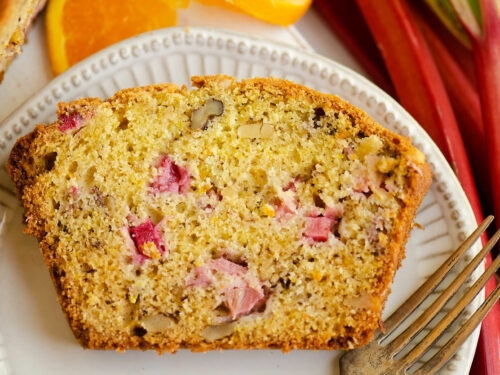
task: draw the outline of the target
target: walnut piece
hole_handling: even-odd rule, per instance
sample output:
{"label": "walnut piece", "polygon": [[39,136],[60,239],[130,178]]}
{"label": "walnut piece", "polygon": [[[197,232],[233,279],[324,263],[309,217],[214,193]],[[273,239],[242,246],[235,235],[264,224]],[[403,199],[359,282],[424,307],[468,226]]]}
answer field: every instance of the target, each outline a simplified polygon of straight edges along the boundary
{"label": "walnut piece", "polygon": [[239,137],[244,138],[270,138],[273,136],[274,130],[272,126],[267,124],[262,125],[258,123],[254,123],[250,124],[241,125],[238,129],[238,133]]}
{"label": "walnut piece", "polygon": [[203,106],[193,111],[191,115],[191,128],[197,130],[201,129],[204,130],[206,129],[208,122],[212,117],[222,115],[224,111],[224,106],[222,101],[212,98],[207,100]]}
{"label": "walnut piece", "polygon": [[162,314],[156,314],[158,315],[153,315],[145,317],[144,319],[140,321],[141,326],[149,332],[155,333],[158,332],[165,332],[169,330],[175,324],[172,319]]}
{"label": "walnut piece", "polygon": [[228,336],[232,334],[235,326],[235,322],[226,323],[226,324],[210,326],[207,327],[200,333],[203,338],[208,341],[214,341]]}

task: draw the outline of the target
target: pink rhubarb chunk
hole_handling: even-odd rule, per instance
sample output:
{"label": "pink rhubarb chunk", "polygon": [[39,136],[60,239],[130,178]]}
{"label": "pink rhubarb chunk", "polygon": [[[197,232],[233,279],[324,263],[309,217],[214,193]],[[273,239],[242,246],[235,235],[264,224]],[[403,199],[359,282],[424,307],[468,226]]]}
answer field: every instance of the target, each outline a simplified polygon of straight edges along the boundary
{"label": "pink rhubarb chunk", "polygon": [[212,270],[219,272],[224,273],[231,275],[242,275],[248,271],[247,267],[242,266],[238,264],[221,257],[217,259],[210,261],[209,266]]}
{"label": "pink rhubarb chunk", "polygon": [[327,207],[324,211],[324,216],[331,219],[336,223],[333,224],[337,223],[338,219],[342,217],[343,213],[343,206],[339,204],[329,207]]}
{"label": "pink rhubarb chunk", "polygon": [[157,227],[155,227],[149,217],[145,222],[133,227],[129,227],[128,231],[134,243],[136,251],[139,256],[137,259],[141,265],[142,263],[150,257],[143,253],[143,247],[146,243],[150,242],[154,243],[154,244],[162,256],[165,254],[166,248],[161,234]]}
{"label": "pink rhubarb chunk", "polygon": [[278,220],[279,220],[288,216],[288,215],[295,214],[295,211],[294,211],[287,206],[286,204],[282,203],[275,209],[275,215]]}
{"label": "pink rhubarb chunk", "polygon": [[354,192],[363,193],[369,193],[370,191],[369,181],[367,177],[365,176],[355,176],[354,181],[353,188]]}
{"label": "pink rhubarb chunk", "polygon": [[306,230],[304,236],[313,240],[317,242],[324,242],[328,240],[329,233],[330,233],[336,221],[328,217],[308,217],[307,219]]}
{"label": "pink rhubarb chunk", "polygon": [[73,199],[77,199],[78,197],[79,190],[78,187],[74,186],[72,186],[71,189],[71,194],[73,198]]}
{"label": "pink rhubarb chunk", "polygon": [[219,258],[210,260],[207,264],[195,268],[195,277],[187,281],[187,286],[208,286],[212,281],[211,275],[212,271],[230,275],[240,276],[246,273],[249,270],[245,267],[221,257]]}
{"label": "pink rhubarb chunk", "polygon": [[209,268],[208,270],[206,266],[195,267],[195,277],[187,281],[186,285],[188,286],[201,287],[207,286],[211,284],[212,280],[209,273]]}
{"label": "pink rhubarb chunk", "polygon": [[150,186],[154,194],[168,192],[178,194],[188,192],[190,185],[190,175],[187,169],[177,165],[166,155],[163,155],[160,160],[157,166],[159,172]]}
{"label": "pink rhubarb chunk", "polygon": [[259,290],[247,286],[243,287],[226,288],[224,293],[225,297],[225,303],[230,312],[231,317],[234,319],[242,315],[250,313],[255,306],[265,298],[262,288]]}
{"label": "pink rhubarb chunk", "polygon": [[234,281],[224,288],[225,303],[230,312],[231,318],[234,319],[238,317],[249,313],[263,302],[265,298],[264,292],[262,287],[256,288],[250,287],[247,281],[242,276],[247,273],[248,268],[240,265],[224,258],[220,257],[209,261],[206,265],[195,268],[195,277],[187,281],[186,286],[202,287],[209,286],[214,281],[212,277],[212,272],[217,272],[228,275],[234,276]]}
{"label": "pink rhubarb chunk", "polygon": [[83,119],[81,115],[76,112],[69,115],[65,114],[63,114],[59,116],[59,120],[61,123],[59,126],[59,130],[63,132],[65,132],[69,130],[76,130],[82,127],[83,125]]}

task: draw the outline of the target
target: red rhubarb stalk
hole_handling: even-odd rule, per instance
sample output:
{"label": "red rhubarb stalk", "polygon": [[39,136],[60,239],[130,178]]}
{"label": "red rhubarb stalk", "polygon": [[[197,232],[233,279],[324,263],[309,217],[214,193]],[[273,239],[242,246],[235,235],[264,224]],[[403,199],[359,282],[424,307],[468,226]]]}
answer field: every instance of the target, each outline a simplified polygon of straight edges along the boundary
{"label": "red rhubarb stalk", "polygon": [[400,102],[426,130],[436,143],[452,166],[467,196],[479,223],[482,221],[482,214],[475,184],[463,142],[449,99],[435,63],[422,35],[409,11],[408,4],[401,0],[356,0],[383,56]]}
{"label": "red rhubarb stalk", "polygon": [[329,26],[353,55],[372,80],[376,84],[389,94],[395,96],[393,87],[382,57],[378,49],[367,25],[358,7],[354,1],[336,0],[315,0],[314,3],[320,14],[327,22]]}
{"label": "red rhubarb stalk", "polygon": [[459,42],[464,46],[469,49],[471,48],[471,43],[466,31],[461,26],[461,22],[459,18],[456,14],[455,10],[453,6],[449,0],[423,0],[427,5],[439,19],[443,25],[444,25],[455,38],[455,40]]}
{"label": "red rhubarb stalk", "polygon": [[[475,18],[471,16],[472,10],[459,1],[451,0],[459,17],[471,40],[475,63],[479,90],[483,114],[487,150],[490,163],[490,174],[493,199],[494,203],[493,207],[497,221],[497,227],[500,227],[500,13],[499,4],[493,0],[479,0],[482,23],[482,28]],[[479,347],[484,366],[482,370],[487,374],[500,374],[500,307],[497,303],[483,322]],[[496,282],[492,279],[485,287],[486,293],[490,293],[495,288]],[[490,259],[486,259],[486,264],[492,263]]]}
{"label": "red rhubarb stalk", "polygon": [[455,60],[446,47],[427,22],[426,22],[416,10],[413,14],[422,32],[431,51],[438,69],[440,73],[449,96],[454,111],[457,116],[457,120],[462,137],[466,140],[465,145],[472,168],[475,179],[478,184],[481,191],[491,202],[490,195],[490,180],[488,170],[488,157],[484,149],[485,142],[481,106],[478,93]]}
{"label": "red rhubarb stalk", "polygon": [[500,13],[499,4],[493,0],[479,0],[482,22],[482,28],[474,17],[471,10],[465,6],[462,1],[452,0],[451,1],[471,40],[475,63],[479,90],[483,114],[487,149],[490,167],[490,173],[494,211],[497,218],[497,226],[500,227],[499,221],[500,217]]}
{"label": "red rhubarb stalk", "polygon": [[[452,7],[447,0],[424,0],[428,7],[420,1],[413,1],[412,5],[419,10],[427,25],[431,27],[435,35],[439,36],[439,39],[464,72],[466,76],[477,90],[477,85],[474,61],[471,49],[471,44],[466,32],[461,26],[460,20],[456,16],[456,25],[453,21],[451,24],[455,25],[461,30],[455,30],[445,26],[442,21],[445,16],[435,13],[436,9],[440,9],[443,7],[435,5],[447,3],[453,13],[454,12]],[[466,44],[463,43],[463,38],[458,39],[455,37],[457,33],[466,37]]]}

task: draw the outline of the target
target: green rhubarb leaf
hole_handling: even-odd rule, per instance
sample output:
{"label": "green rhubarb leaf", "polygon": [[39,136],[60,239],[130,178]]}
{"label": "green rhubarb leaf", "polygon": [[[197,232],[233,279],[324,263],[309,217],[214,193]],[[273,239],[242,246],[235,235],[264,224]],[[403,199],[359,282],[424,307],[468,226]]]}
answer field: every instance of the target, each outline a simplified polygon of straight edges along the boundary
{"label": "green rhubarb leaf", "polygon": [[[455,11],[453,6],[449,0],[425,0],[426,3],[451,33],[465,46],[470,49],[471,45],[470,40],[465,29],[463,28],[462,24]],[[478,0],[469,0],[470,2],[474,2],[478,3]]]}
{"label": "green rhubarb leaf", "polygon": [[458,17],[466,31],[473,38],[477,39],[481,37],[482,33],[480,10],[480,0],[449,0],[454,10],[457,17]]}
{"label": "green rhubarb leaf", "polygon": [[469,5],[475,17],[481,28],[482,28],[482,21],[480,4],[480,0],[468,0]]}

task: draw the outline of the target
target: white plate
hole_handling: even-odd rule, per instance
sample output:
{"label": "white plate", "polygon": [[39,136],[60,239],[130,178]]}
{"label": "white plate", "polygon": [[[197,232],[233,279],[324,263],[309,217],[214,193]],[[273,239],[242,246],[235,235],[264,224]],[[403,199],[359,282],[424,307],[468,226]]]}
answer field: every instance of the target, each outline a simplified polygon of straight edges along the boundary
{"label": "white plate", "polygon": [[[87,59],[56,78],[9,117],[0,127],[0,164],[3,170],[0,176],[0,203],[13,208],[13,218],[0,243],[0,335],[0,374],[104,374],[163,374],[168,373],[191,374],[337,374],[339,351],[295,351],[287,355],[275,350],[214,352],[198,354],[183,350],[175,355],[158,356],[153,352],[130,352],[122,353],[82,350],[73,337],[60,310],[53,287],[35,241],[22,234],[22,213],[12,196],[6,192],[12,188],[5,175],[5,161],[16,138],[32,130],[36,123],[55,121],[55,104],[60,101],[69,101],[80,97],[95,96],[106,98],[122,88],[161,82],[170,82],[189,85],[189,76],[222,73],[240,78],[259,76],[283,77],[324,92],[334,93],[364,110],[387,128],[410,137],[418,148],[423,151],[434,173],[434,181],[418,213],[416,221],[424,226],[426,230],[414,230],[407,246],[407,256],[398,272],[384,314],[385,318],[418,287],[426,278],[475,227],[473,213],[455,176],[436,146],[420,126],[390,97],[367,80],[343,66],[320,56],[273,42],[205,28],[170,28],[144,34],[110,47]],[[479,332],[477,330],[441,372],[467,375],[472,360]],[[477,307],[483,298],[482,293],[457,321],[457,326]],[[477,245],[469,252],[469,257],[478,251]],[[435,349],[443,344],[437,341]]]}

